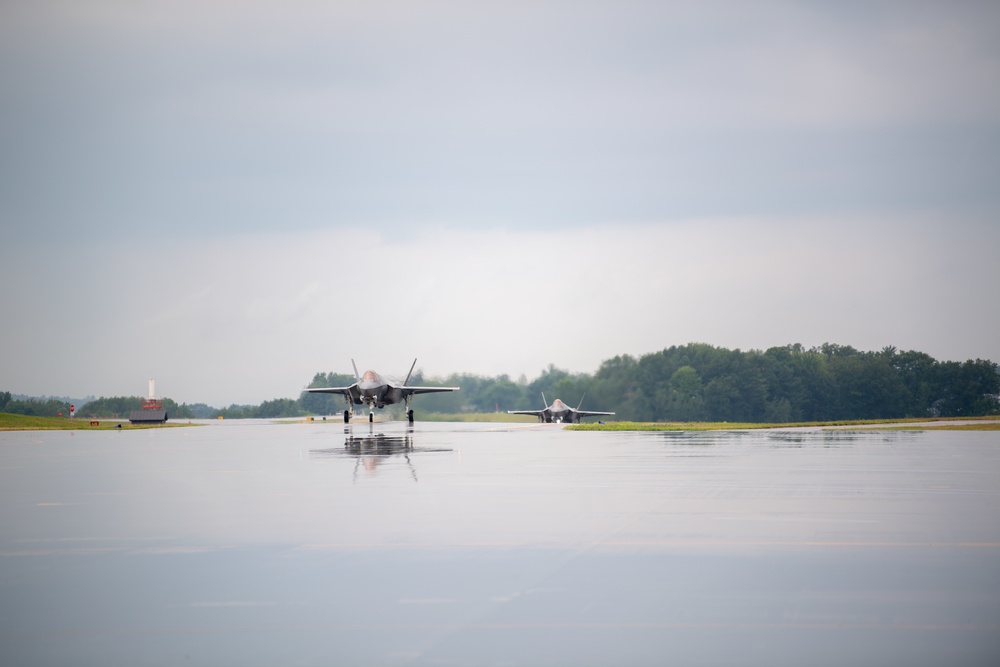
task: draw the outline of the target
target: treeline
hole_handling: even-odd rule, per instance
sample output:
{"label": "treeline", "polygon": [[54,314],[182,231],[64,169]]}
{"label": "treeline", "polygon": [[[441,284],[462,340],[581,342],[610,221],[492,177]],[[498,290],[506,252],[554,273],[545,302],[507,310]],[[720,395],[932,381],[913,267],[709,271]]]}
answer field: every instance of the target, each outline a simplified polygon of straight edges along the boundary
{"label": "treeline", "polygon": [[[228,419],[294,417],[308,414],[296,400],[289,398],[277,399],[266,401],[258,405],[238,405],[234,404],[224,408],[215,408],[202,403],[194,404],[178,404],[170,398],[162,398],[162,404],[170,419],[214,419],[221,417]],[[86,404],[77,410],[77,416],[101,418],[127,418],[131,411],[141,409],[144,399],[140,397],[113,397],[111,398],[100,398]]]}
{"label": "treeline", "polygon": [[33,416],[54,417],[60,415],[69,416],[71,403],[59,399],[45,398],[16,398],[8,391],[2,391],[0,395],[0,412]]}
{"label": "treeline", "polygon": [[231,405],[227,408],[217,409],[206,406],[200,406],[196,418],[216,418],[221,417],[225,419],[260,418],[280,418],[305,416],[310,413],[303,408],[299,400],[288,398],[280,398],[266,401],[258,405]]}
{"label": "treeline", "polygon": [[[162,398],[162,404],[170,419],[214,419],[220,417],[228,419],[295,417],[309,414],[298,400],[289,398],[276,399],[256,405],[231,405],[225,408],[217,408],[202,404],[179,404],[171,398]],[[132,411],[141,409],[145,398],[137,396],[117,396],[94,399],[76,407],[76,418],[127,419]],[[33,416],[60,416],[69,417],[71,404],[64,400],[31,398],[15,399],[10,392],[0,392],[0,412]]]}
{"label": "treeline", "polygon": [[[226,408],[217,408],[202,404],[179,404],[171,398],[162,398],[162,404],[170,419],[259,418],[295,417],[309,414],[298,400],[289,398],[276,399],[256,405],[232,405]],[[13,398],[11,392],[0,392],[0,412],[32,416],[69,417],[71,403],[65,400],[38,398]],[[141,409],[145,398],[137,396],[100,397],[76,406],[76,418],[127,419],[132,411]]]}
{"label": "treeline", "polygon": [[[144,398],[136,396],[126,397],[121,395],[114,397],[101,397],[76,408],[76,416],[87,418],[116,418],[127,419],[132,411],[142,409]],[[183,410],[173,399],[163,398],[161,404],[171,420],[185,415],[190,418],[190,414],[182,415]]]}
{"label": "treeline", "polygon": [[[416,397],[413,404],[418,410],[443,413],[484,412],[542,408],[542,392],[549,403],[557,397],[575,407],[584,398],[583,408],[616,412],[615,419],[642,421],[722,421],[777,422],[986,415],[999,413],[1000,378],[996,363],[986,360],[940,363],[925,353],[888,347],[876,352],[860,351],[852,347],[828,343],[809,350],[798,344],[744,352],[695,343],[669,348],[637,358],[625,355],[604,361],[595,374],[572,374],[551,366],[530,383],[523,377],[515,381],[505,375],[489,378],[457,373],[442,379],[413,378],[412,384],[461,386],[461,391]],[[310,414],[334,414],[346,406],[341,396],[303,395],[299,402]],[[347,386],[354,381],[353,376],[317,373],[310,386]]]}
{"label": "treeline", "polygon": [[[940,362],[924,353],[887,347],[874,353],[832,343],[808,349],[798,344],[744,352],[695,343],[670,348],[636,358],[625,354],[603,362],[595,374],[575,374],[550,366],[535,379],[453,374],[445,378],[426,378],[415,372],[410,384],[462,387],[460,391],[417,396],[412,405],[418,412],[465,413],[542,408],[542,392],[550,404],[556,397],[575,407],[584,398],[583,409],[615,411],[615,419],[641,421],[700,421],[779,422],[983,415],[1000,414],[1000,376],[996,362],[976,359],[963,362]],[[182,404],[162,399],[170,418],[271,418],[339,414],[346,406],[343,396],[303,392],[298,398],[278,398],[258,404],[216,408],[203,404]],[[142,405],[141,397],[100,398],[77,408],[78,417],[124,418]],[[69,415],[69,404],[55,400],[14,400],[8,392],[0,392],[0,411],[42,416]],[[353,375],[317,372],[309,387],[349,386],[356,381]],[[402,406],[391,406],[388,412],[400,419]]]}
{"label": "treeline", "polygon": [[809,350],[798,344],[744,352],[699,344],[671,347],[638,359],[623,355],[604,362],[593,377],[581,378],[574,387],[566,383],[564,400],[587,392],[594,408],[615,410],[619,419],[643,421],[727,421],[774,422],[982,415],[997,414],[1000,382],[996,363],[989,361],[939,362],[925,353],[888,347],[876,352],[859,351],[850,346],[827,344]]}

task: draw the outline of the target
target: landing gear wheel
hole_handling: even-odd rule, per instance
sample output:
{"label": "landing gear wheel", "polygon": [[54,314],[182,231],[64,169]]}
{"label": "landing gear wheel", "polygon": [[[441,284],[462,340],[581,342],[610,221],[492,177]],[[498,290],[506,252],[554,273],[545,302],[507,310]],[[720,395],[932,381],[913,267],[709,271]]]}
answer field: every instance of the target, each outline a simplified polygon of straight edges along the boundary
{"label": "landing gear wheel", "polygon": [[369,422],[372,423],[373,423],[374,419],[374,414],[375,413],[371,412],[369,414]]}
{"label": "landing gear wheel", "polygon": [[350,412],[346,409],[343,414],[344,423],[346,424],[349,423],[350,417]]}
{"label": "landing gear wheel", "polygon": [[411,408],[407,413],[408,422],[411,424],[414,422],[414,412]]}

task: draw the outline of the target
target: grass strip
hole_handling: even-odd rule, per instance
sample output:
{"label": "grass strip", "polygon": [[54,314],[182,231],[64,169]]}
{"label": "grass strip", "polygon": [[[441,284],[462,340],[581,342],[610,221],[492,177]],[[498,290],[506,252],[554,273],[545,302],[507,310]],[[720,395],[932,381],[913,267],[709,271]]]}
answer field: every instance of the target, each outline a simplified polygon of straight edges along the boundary
{"label": "grass strip", "polygon": [[86,418],[50,417],[0,413],[0,431],[53,430],[132,430],[157,428],[181,427],[191,425],[183,422],[169,422],[162,424],[133,424],[127,421],[100,419],[93,420]]}
{"label": "grass strip", "polygon": [[[968,422],[971,418],[959,418],[880,420],[849,420],[783,423],[694,422],[630,422],[582,423],[565,426],[566,430],[585,431],[709,431],[767,429],[802,427],[834,427],[857,426],[861,428],[878,426],[880,431],[886,428],[897,430],[1000,430],[1000,422],[996,422],[997,417],[979,417],[971,419],[980,420],[994,420],[973,424],[948,422]],[[933,421],[933,425],[926,424]]]}

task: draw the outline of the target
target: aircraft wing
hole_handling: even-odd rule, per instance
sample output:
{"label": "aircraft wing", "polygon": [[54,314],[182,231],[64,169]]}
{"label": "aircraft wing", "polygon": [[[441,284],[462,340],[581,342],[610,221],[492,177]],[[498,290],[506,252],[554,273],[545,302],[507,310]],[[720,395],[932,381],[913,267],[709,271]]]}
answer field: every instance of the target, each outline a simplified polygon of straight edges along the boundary
{"label": "aircraft wing", "polygon": [[306,388],[304,391],[312,393],[320,393],[339,394],[355,398],[358,394],[357,389],[357,385],[352,385],[347,387],[328,387]]}
{"label": "aircraft wing", "polygon": [[507,410],[508,414],[517,414],[532,415],[541,418],[549,411],[546,409],[544,410]]}
{"label": "aircraft wing", "polygon": [[393,386],[393,389],[397,389],[402,392],[402,396],[430,393],[446,392],[451,391],[456,391],[460,389],[459,387],[423,387],[407,386]]}
{"label": "aircraft wing", "polygon": [[604,416],[613,415],[616,413],[612,412],[594,411],[573,410],[574,414],[579,417],[598,416]]}

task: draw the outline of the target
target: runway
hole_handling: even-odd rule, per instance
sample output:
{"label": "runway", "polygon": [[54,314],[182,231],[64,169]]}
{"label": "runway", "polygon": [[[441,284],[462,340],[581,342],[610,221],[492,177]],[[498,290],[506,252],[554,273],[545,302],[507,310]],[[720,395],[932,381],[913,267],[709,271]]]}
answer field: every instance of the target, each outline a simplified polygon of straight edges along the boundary
{"label": "runway", "polygon": [[570,433],[553,424],[319,423],[224,422],[189,428],[114,432],[0,432],[0,663],[49,665],[312,665],[987,665],[1000,658],[1000,439],[997,432],[758,431],[691,433]]}

